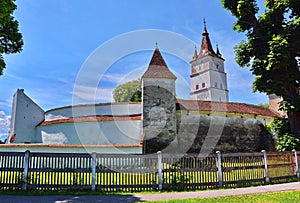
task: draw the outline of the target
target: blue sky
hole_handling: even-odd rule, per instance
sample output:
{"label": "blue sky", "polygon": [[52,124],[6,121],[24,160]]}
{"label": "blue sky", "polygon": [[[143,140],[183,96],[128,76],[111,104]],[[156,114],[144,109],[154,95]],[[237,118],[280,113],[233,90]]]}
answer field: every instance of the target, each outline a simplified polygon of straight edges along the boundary
{"label": "blue sky", "polygon": [[[228,11],[222,8],[219,0],[206,1],[202,0],[154,0],[150,1],[140,0],[31,0],[23,1],[16,0],[18,8],[14,14],[20,25],[20,30],[23,34],[25,44],[21,53],[5,56],[7,67],[0,79],[0,136],[6,136],[8,130],[11,108],[12,97],[17,88],[25,88],[25,93],[29,96],[45,110],[74,103],[106,102],[112,99],[112,90],[119,84],[138,77],[142,74],[149,62],[157,41],[160,49],[170,69],[176,73],[179,78],[177,82],[177,97],[188,98],[190,68],[188,61],[192,56],[194,49],[194,43],[199,49],[203,28],[203,18],[207,20],[207,27],[214,48],[218,42],[221,53],[225,59],[225,70],[228,76],[229,95],[230,101],[255,104],[268,102],[264,94],[253,93],[251,88],[253,79],[251,72],[246,68],[241,68],[236,64],[233,49],[245,36],[241,33],[237,33],[231,29],[235,19]],[[190,41],[185,46],[181,43]]]}

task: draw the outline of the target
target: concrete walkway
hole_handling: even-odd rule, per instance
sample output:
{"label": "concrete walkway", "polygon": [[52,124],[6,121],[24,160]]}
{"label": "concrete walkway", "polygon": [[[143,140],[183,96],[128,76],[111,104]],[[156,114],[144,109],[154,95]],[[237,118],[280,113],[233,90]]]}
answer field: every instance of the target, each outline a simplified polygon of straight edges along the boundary
{"label": "concrete walkway", "polygon": [[128,202],[126,203],[160,200],[178,199],[193,198],[207,198],[212,197],[233,196],[264,193],[285,191],[300,190],[300,182],[289,183],[272,185],[242,188],[230,189],[213,190],[192,192],[180,192],[168,193],[146,194],[139,194],[117,195],[101,195],[79,196],[55,196],[57,195],[49,196],[24,196],[4,195],[0,195],[0,203],[34,203],[38,202],[47,203],[86,203],[84,202],[93,203],[111,203]]}

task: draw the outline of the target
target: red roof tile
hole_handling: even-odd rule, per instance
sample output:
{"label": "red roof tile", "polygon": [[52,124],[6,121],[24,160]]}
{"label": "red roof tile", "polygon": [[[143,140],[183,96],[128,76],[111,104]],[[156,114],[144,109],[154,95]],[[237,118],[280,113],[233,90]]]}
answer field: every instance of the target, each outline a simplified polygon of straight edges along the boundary
{"label": "red roof tile", "polygon": [[253,105],[240,103],[230,102],[222,102],[195,100],[187,100],[177,99],[177,110],[181,110],[202,111],[206,111],[225,112],[238,113],[245,114],[249,114],[265,116],[272,117],[279,116],[279,114],[267,108],[262,107]]}
{"label": "red roof tile", "polygon": [[141,114],[137,115],[123,116],[89,116],[73,118],[63,118],[47,121],[43,121],[43,122],[38,125],[40,126],[50,125],[54,124],[65,123],[86,122],[90,122],[109,121],[117,121],[136,120],[141,120]]}
{"label": "red roof tile", "polygon": [[216,54],[213,49],[209,36],[209,32],[208,34],[206,27],[206,23],[204,21],[204,30],[202,34],[202,41],[200,51],[198,56],[197,57],[197,58],[201,58],[208,55],[214,56],[220,58],[221,58],[220,53]]}
{"label": "red roof tile", "polygon": [[169,69],[166,64],[158,48],[156,48],[154,52],[148,67],[146,71],[143,75],[142,78],[160,78],[175,79],[177,78]]}

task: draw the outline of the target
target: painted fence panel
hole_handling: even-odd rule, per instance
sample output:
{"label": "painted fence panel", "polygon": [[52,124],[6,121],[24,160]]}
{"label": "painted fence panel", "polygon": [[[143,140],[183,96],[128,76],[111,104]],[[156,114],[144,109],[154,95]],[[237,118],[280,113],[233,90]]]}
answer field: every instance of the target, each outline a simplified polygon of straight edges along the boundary
{"label": "painted fence panel", "polygon": [[263,183],[265,178],[263,160],[263,154],[261,153],[245,153],[241,154],[223,154],[222,157],[222,169],[223,185],[230,186],[235,186],[239,184],[259,183]]}
{"label": "painted fence panel", "polygon": [[44,190],[79,189],[109,191],[162,190],[180,190],[216,188],[222,186],[233,187],[246,184],[271,182],[281,179],[289,179],[299,177],[299,156],[298,152],[275,153],[267,153],[263,152],[253,153],[223,154],[219,153],[206,156],[202,156],[198,154],[162,154],[162,153],[147,155],[111,154],[85,154],[35,153],[27,152],[23,153],[11,152],[0,152],[0,189],[35,189]]}

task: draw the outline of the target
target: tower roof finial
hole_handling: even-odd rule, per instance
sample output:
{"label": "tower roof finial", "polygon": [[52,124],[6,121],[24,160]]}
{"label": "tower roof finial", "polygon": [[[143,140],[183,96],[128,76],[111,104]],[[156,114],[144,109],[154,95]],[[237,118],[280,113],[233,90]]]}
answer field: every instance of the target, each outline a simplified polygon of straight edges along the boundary
{"label": "tower roof finial", "polygon": [[158,48],[158,42],[156,40],[155,46],[156,44],[156,48]]}
{"label": "tower roof finial", "polygon": [[206,22],[206,20],[205,17],[203,23],[204,21],[204,33],[207,33]]}

